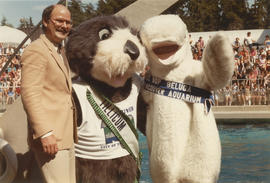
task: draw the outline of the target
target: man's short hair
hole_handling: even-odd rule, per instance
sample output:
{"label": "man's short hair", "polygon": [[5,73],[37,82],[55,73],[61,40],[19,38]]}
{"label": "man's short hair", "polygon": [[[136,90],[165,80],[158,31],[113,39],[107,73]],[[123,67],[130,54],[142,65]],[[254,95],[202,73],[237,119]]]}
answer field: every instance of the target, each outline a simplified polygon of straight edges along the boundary
{"label": "man's short hair", "polygon": [[45,33],[46,29],[45,25],[44,27],[43,21],[47,23],[48,23],[51,17],[51,14],[55,6],[56,5],[51,5],[47,7],[43,10],[42,17],[42,29]]}

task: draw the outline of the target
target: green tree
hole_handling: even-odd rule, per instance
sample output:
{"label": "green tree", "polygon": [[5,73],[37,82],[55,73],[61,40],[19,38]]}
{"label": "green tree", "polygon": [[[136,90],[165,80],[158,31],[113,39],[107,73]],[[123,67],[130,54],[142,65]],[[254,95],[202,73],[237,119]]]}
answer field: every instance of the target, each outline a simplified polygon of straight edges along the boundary
{"label": "green tree", "polygon": [[200,18],[200,22],[201,22],[200,26],[200,30],[213,31],[218,30],[220,25],[220,13],[219,0],[204,0],[200,2],[199,6],[199,10],[200,14],[199,13]]}
{"label": "green tree", "polygon": [[213,31],[218,29],[219,27],[220,15],[219,16],[220,9],[218,4],[219,0],[203,0],[205,1],[199,0],[179,0],[175,5],[163,13],[169,13],[178,14],[183,20],[186,24],[190,32],[205,31]]}
{"label": "green tree", "polygon": [[[270,1],[268,0],[264,0],[263,2],[265,9],[267,13],[267,15],[269,15],[270,13]],[[267,16],[265,18],[265,28],[269,29],[270,27],[270,16]]]}
{"label": "green tree", "polygon": [[258,29],[265,28],[267,24],[268,13],[270,13],[270,12],[267,12],[267,8],[266,4],[264,0],[255,0],[254,4],[251,7],[248,15],[249,19],[249,20],[246,27],[250,29]]}
{"label": "green tree", "polygon": [[239,1],[231,0],[220,0],[220,4],[221,12],[220,10],[221,15],[220,28],[224,30],[235,30],[244,29],[248,19],[246,18],[248,14],[248,5],[246,0],[237,0]]}
{"label": "green tree", "polygon": [[85,5],[84,10],[84,12],[86,19],[89,19],[94,17],[97,16],[97,13],[93,5],[91,3],[87,5]]}
{"label": "green tree", "polygon": [[1,26],[6,26],[13,27],[13,25],[7,22],[7,18],[4,16],[3,15],[1,22]]}
{"label": "green tree", "polygon": [[23,31],[24,32],[28,35],[29,35],[34,28],[34,23],[33,25],[32,17],[28,17],[30,18],[21,18],[20,20],[20,24],[18,28],[18,29]]}
{"label": "green tree", "polygon": [[68,7],[71,13],[72,17],[73,26],[75,27],[83,21],[87,19],[84,12],[84,7],[82,2],[81,1],[73,0],[69,2]]}
{"label": "green tree", "polygon": [[111,15],[115,13],[114,8],[112,6],[108,5],[108,3],[106,1],[100,0],[98,2],[97,15]]}
{"label": "green tree", "polygon": [[132,3],[136,1],[134,0],[124,0],[118,1],[120,0],[99,0],[98,2],[97,15],[111,15],[116,13],[125,7],[126,7]]}
{"label": "green tree", "polygon": [[21,29],[32,29],[34,27],[32,19],[32,17],[28,17],[30,18],[22,18],[20,19],[20,23],[18,28]]}

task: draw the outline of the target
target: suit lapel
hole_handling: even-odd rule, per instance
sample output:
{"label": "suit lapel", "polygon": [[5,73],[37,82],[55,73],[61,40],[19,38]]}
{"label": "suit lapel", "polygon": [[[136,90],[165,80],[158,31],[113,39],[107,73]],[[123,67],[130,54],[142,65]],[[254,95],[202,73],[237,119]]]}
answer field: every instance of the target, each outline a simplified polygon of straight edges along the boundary
{"label": "suit lapel", "polygon": [[44,42],[46,46],[47,46],[49,50],[51,55],[52,55],[53,59],[57,64],[64,74],[66,78],[67,83],[70,91],[71,91],[71,84],[70,73],[68,64],[67,59],[62,48],[62,54],[63,60],[60,55],[55,48],[55,46],[48,40],[44,34],[43,33],[40,37]]}
{"label": "suit lapel", "polygon": [[67,71],[67,78],[70,91],[71,89],[72,91],[72,85],[70,77],[71,78],[70,68],[69,67],[68,61],[66,57],[64,48],[61,49],[61,53],[63,60],[63,62]]}

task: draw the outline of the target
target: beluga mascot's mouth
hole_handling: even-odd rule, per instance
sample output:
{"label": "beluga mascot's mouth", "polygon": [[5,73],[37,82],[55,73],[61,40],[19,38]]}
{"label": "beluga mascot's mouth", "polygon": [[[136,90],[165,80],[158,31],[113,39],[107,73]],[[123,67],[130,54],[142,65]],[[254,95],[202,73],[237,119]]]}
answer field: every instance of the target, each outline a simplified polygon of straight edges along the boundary
{"label": "beluga mascot's mouth", "polygon": [[153,52],[156,54],[159,59],[164,60],[168,59],[169,57],[173,55],[179,50],[180,46],[174,42],[168,41],[163,41],[165,42],[161,42],[156,44],[152,47]]}

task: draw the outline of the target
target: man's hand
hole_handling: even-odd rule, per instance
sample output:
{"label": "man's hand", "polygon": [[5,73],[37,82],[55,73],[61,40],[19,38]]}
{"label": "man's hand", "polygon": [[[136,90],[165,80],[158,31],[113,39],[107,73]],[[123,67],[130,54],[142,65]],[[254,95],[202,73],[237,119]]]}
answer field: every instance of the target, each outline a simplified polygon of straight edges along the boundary
{"label": "man's hand", "polygon": [[41,137],[41,142],[43,149],[44,152],[52,156],[56,154],[58,152],[58,148],[56,138],[53,134],[46,137],[42,138]]}

